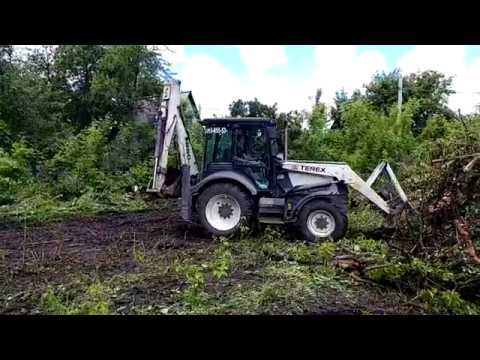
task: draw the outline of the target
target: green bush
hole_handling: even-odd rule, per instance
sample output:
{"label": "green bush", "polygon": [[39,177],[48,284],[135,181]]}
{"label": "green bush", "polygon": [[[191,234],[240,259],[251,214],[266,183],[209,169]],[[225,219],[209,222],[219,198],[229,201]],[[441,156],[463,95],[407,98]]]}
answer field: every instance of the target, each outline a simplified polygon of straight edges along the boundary
{"label": "green bush", "polygon": [[152,176],[153,167],[154,165],[152,159],[148,159],[138,163],[132,166],[128,171],[126,175],[128,182],[128,186],[132,187],[136,185],[141,189],[145,189]]}
{"label": "green bush", "polygon": [[374,231],[378,229],[381,229],[384,223],[384,218],[380,212],[376,210],[369,204],[353,209],[349,212],[348,221],[348,235],[358,235],[358,233],[365,233]]}
{"label": "green bush", "polygon": [[149,158],[153,156],[154,140],[154,128],[151,124],[138,122],[131,120],[130,122],[121,126],[116,135],[111,142],[106,145],[104,156],[102,158],[101,168],[107,173],[114,174],[126,173],[128,170]]}
{"label": "green bush", "polygon": [[205,302],[207,295],[204,290],[205,282],[205,270],[209,266],[205,264],[203,266],[184,261],[176,264],[175,271],[179,274],[185,277],[187,287],[181,292],[180,297],[189,311],[200,307],[200,309]]}
{"label": "green bush", "polygon": [[430,312],[442,313],[460,315],[480,315],[480,308],[476,305],[462,299],[456,290],[441,290],[434,288],[431,289],[426,289],[419,291],[417,298],[423,301]]}
{"label": "green bush", "polygon": [[3,148],[9,147],[10,143],[11,133],[9,129],[7,124],[2,120],[0,118],[0,148],[5,147]]}
{"label": "green bush", "polygon": [[210,266],[211,268],[212,274],[218,281],[228,275],[229,270],[231,269],[232,263],[232,254],[230,250],[230,245],[227,240],[223,240],[218,248],[216,248],[214,254],[214,258]]}
{"label": "green bush", "polygon": [[31,173],[29,163],[34,151],[22,142],[15,142],[12,146],[9,152],[6,151],[0,148],[0,205],[2,205],[14,202],[18,193],[21,189],[31,178]]}
{"label": "green bush", "polygon": [[54,182],[54,189],[56,193],[68,198],[77,197],[87,191],[96,191],[102,188],[102,183],[106,176],[100,168],[102,157],[105,151],[106,145],[106,133],[109,128],[109,122],[95,123],[90,127],[84,130],[77,135],[65,140],[59,151],[52,159],[47,162],[47,167],[50,177]]}
{"label": "green bush", "polygon": [[106,315],[110,314],[112,289],[98,281],[94,281],[86,285],[82,280],[79,280],[67,285],[67,287],[62,285],[56,288],[48,287],[41,296],[40,301],[40,306],[43,311],[48,314],[61,315]]}
{"label": "green bush", "polygon": [[397,112],[393,107],[388,116],[375,109],[365,100],[359,100],[346,104],[342,110],[344,124],[342,129],[330,130],[322,126],[312,126],[301,135],[296,144],[293,156],[298,159],[325,161],[345,161],[354,169],[361,173],[369,173],[382,159],[394,164],[405,157],[415,146],[415,140],[410,129],[411,117],[416,105],[413,101],[405,105],[401,116],[397,117]]}

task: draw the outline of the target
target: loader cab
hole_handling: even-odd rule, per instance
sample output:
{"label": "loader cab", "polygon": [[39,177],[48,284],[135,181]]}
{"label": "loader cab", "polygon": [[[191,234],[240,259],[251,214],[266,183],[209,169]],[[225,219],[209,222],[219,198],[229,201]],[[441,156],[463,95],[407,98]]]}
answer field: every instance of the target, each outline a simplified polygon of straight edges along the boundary
{"label": "loader cab", "polygon": [[201,123],[205,128],[205,148],[202,178],[208,176],[216,172],[228,170],[240,173],[250,178],[260,192],[271,190],[274,186],[275,159],[278,155],[278,138],[274,120],[261,118],[216,118],[214,119],[205,119]]}

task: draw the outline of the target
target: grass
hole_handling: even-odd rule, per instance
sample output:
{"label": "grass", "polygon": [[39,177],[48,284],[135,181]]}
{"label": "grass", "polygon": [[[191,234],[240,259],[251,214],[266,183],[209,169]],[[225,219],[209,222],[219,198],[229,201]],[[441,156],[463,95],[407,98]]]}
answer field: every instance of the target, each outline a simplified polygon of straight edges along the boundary
{"label": "grass", "polygon": [[112,194],[106,199],[101,199],[92,193],[86,193],[79,197],[72,200],[67,201],[44,194],[38,193],[33,196],[26,198],[15,204],[0,206],[0,218],[3,223],[22,223],[25,221],[39,223],[57,219],[65,218],[76,215],[93,215],[105,213],[126,212],[131,212],[147,210],[166,206],[165,200],[160,199],[152,200],[135,194]]}
{"label": "grass", "polygon": [[[151,253],[134,243],[130,255],[135,267],[114,274],[100,271],[75,273],[32,293],[29,299],[36,313],[59,314],[274,314],[349,313],[375,314],[380,313],[434,313],[479,314],[479,306],[463,298],[457,287],[462,277],[446,265],[414,257],[406,259],[391,253],[386,242],[361,235],[347,237],[337,242],[325,242],[310,244],[290,239],[281,226],[271,226],[256,236],[250,230],[235,238],[218,238],[209,243],[200,243],[169,251]],[[365,264],[361,272],[346,271],[334,265],[336,255],[349,255]],[[366,225],[359,220],[360,229],[352,229],[352,234],[360,234]],[[469,275],[472,270],[467,268],[462,276]]]}
{"label": "grass", "polygon": [[[36,312],[48,314],[114,314],[118,313],[145,314],[300,314],[307,312],[315,312],[336,299],[345,298],[354,293],[354,285],[347,275],[326,263],[305,264],[305,258],[309,259],[323,247],[316,245],[311,247],[311,254],[307,255],[309,247],[280,240],[266,243],[264,248],[258,246],[258,239],[244,239],[234,243],[220,240],[202,253],[188,249],[182,251],[174,257],[167,255],[145,255],[135,270],[111,276],[97,273],[78,273],[70,276],[57,285],[50,284],[41,291],[36,300]],[[271,258],[265,247],[276,253],[286,252],[286,259]]]}
{"label": "grass", "polygon": [[[201,254],[185,250],[174,257],[146,255],[135,270],[113,276],[105,274],[101,275],[95,273],[77,274],[59,284],[46,287],[38,298],[37,308],[40,313],[55,314],[263,314],[351,313],[407,313],[412,311],[408,304],[415,301],[420,309],[422,305],[427,313],[445,313],[468,314],[477,313],[478,307],[464,300],[454,291],[426,288],[408,297],[393,289],[358,282],[347,272],[335,267],[330,260],[334,255],[328,250],[327,257],[317,261],[310,261],[329,246],[297,244],[283,241],[267,242],[263,248],[258,246],[258,239],[245,239],[236,243],[217,243]],[[271,254],[284,254],[283,258],[276,257]]]}

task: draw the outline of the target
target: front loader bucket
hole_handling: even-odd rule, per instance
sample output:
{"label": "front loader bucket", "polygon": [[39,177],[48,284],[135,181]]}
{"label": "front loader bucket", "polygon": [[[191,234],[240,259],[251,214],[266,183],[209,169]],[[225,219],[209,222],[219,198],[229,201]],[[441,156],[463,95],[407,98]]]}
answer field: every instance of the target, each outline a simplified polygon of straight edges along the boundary
{"label": "front loader bucket", "polygon": [[407,207],[411,207],[411,206],[405,193],[399,183],[392,169],[388,163],[384,161],[380,162],[367,180],[366,183],[370,188],[380,176],[385,173],[389,178],[391,183],[384,187],[379,192],[380,197],[388,203],[390,210],[388,215],[394,216],[398,215]]}

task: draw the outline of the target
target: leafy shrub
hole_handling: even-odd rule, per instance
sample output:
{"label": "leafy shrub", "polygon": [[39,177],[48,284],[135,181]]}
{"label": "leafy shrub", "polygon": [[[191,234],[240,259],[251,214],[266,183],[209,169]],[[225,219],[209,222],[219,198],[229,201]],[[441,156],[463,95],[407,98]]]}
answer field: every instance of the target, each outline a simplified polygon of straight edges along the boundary
{"label": "leafy shrub", "polygon": [[214,254],[214,259],[211,264],[212,275],[218,280],[226,276],[231,267],[232,261],[232,254],[230,250],[230,245],[225,239],[215,251]]}
{"label": "leafy shrub", "polygon": [[86,284],[81,280],[73,283],[66,287],[62,285],[57,288],[48,287],[41,297],[40,304],[42,310],[48,314],[63,315],[106,315],[110,313],[111,302],[110,299],[112,292],[110,288],[100,282],[96,281]]}
{"label": "leafy shrub", "polygon": [[142,189],[146,188],[152,176],[153,162],[151,159],[149,159],[142,162],[133,165],[128,171],[125,175],[127,184],[130,189],[135,185]]}
{"label": "leafy shrub", "polygon": [[400,287],[409,290],[426,287],[427,288],[432,286],[432,284],[442,284],[445,286],[453,286],[455,283],[455,274],[444,265],[438,262],[429,261],[419,258],[413,258],[409,261],[398,257],[392,257],[385,260],[384,266],[374,267],[368,272],[368,276],[372,279],[378,282],[388,284],[395,284]]}
{"label": "leafy shrub", "polygon": [[205,297],[206,295],[204,291],[205,277],[204,271],[208,266],[203,267],[199,265],[186,262],[180,263],[175,266],[175,271],[179,274],[184,276],[187,284],[187,288],[182,291],[181,296],[182,299],[189,308],[194,308],[200,306],[204,303]]}
{"label": "leafy shrub", "polygon": [[152,157],[154,144],[154,129],[152,124],[133,121],[121,126],[113,140],[106,145],[105,153],[102,159],[101,167],[104,172],[112,174],[126,173],[130,169]]}
{"label": "leafy shrub", "polygon": [[15,201],[17,194],[26,183],[30,180],[31,174],[29,163],[34,151],[22,142],[17,142],[12,145],[11,150],[7,152],[0,148],[0,205],[11,203]]}
{"label": "leafy shrub", "polygon": [[460,315],[476,315],[480,314],[480,309],[477,305],[467,302],[460,297],[459,293],[454,290],[440,290],[436,288],[424,289],[418,292],[417,298],[424,302],[430,312],[445,313]]}
{"label": "leafy shrub", "polygon": [[358,233],[363,233],[376,230],[381,228],[384,223],[384,218],[379,212],[372,208],[370,204],[356,208],[349,212],[348,219],[348,235],[354,235]]}
{"label": "leafy shrub", "polygon": [[89,190],[95,191],[101,189],[103,181],[106,176],[100,169],[102,157],[105,151],[106,143],[105,135],[109,127],[109,122],[103,123],[95,123],[75,136],[68,139],[63,143],[59,151],[47,164],[50,177],[54,180],[56,193],[62,195],[66,198],[76,197]]}
{"label": "leafy shrub", "polygon": [[7,124],[2,120],[0,118],[0,148],[6,148],[10,146],[10,141],[11,133],[9,129]]}

